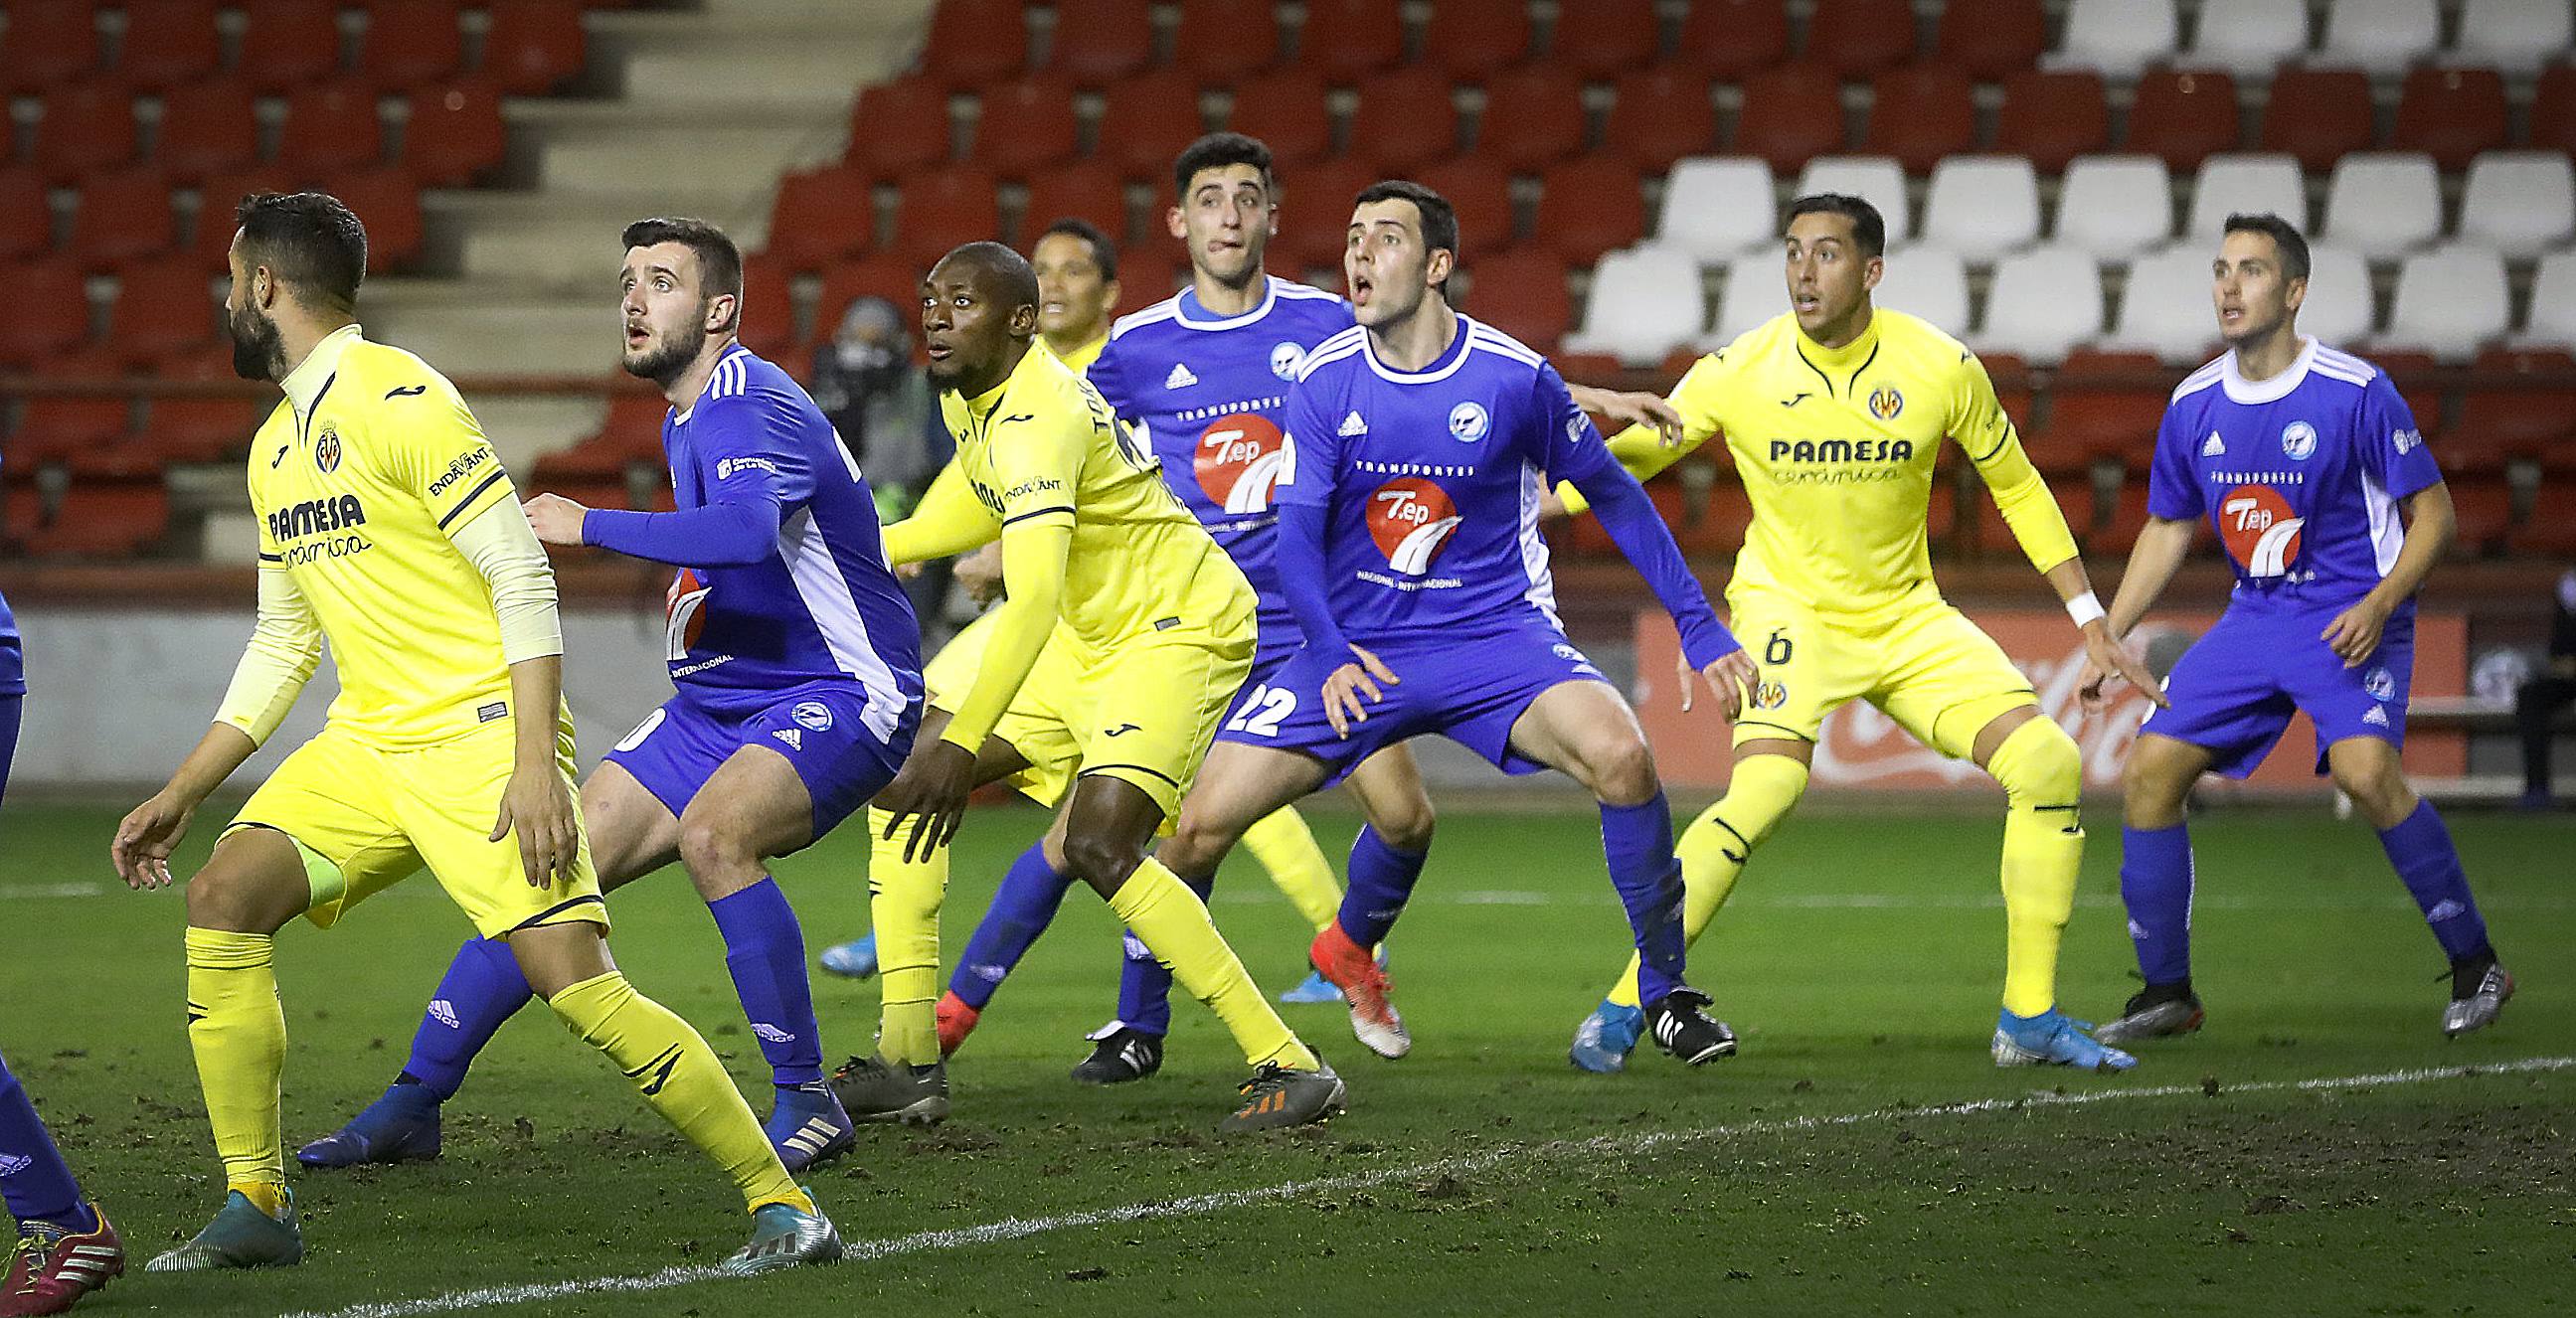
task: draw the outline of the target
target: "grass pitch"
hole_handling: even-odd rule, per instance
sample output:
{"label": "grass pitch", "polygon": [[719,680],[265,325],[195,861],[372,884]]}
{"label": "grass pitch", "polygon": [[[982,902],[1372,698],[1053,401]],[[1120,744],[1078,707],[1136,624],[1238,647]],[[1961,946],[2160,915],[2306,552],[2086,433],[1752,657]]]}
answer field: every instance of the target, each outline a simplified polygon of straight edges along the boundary
{"label": "grass pitch", "polygon": [[[1992,1069],[1985,1054],[2002,964],[1997,809],[1908,817],[1809,810],[1767,847],[1692,964],[1744,1041],[1740,1057],[1692,1071],[1645,1050],[1624,1077],[1582,1076],[1562,1060],[1568,1035],[1616,970],[1626,939],[1588,813],[1450,814],[1395,946],[1394,979],[1418,1047],[1397,1064],[1365,1055],[1337,1006],[1283,1009],[1352,1083],[1351,1112],[1325,1129],[1235,1142],[1212,1134],[1244,1069],[1211,1016],[1183,1001],[1165,1071],[1139,1086],[1087,1090],[1063,1078],[1113,1004],[1117,931],[1102,905],[1078,893],[952,1067],[958,1114],[938,1131],[877,1130],[811,1182],[859,1258],[763,1281],[567,1291],[564,1286],[713,1263],[747,1233],[729,1188],[541,1008],[507,1026],[449,1110],[445,1158],[430,1165],[296,1177],[311,1258],[293,1272],[179,1279],[141,1275],[141,1260],[201,1225],[220,1189],[181,1021],[180,898],[126,894],[104,861],[115,809],[14,804],[0,825],[0,1046],[129,1240],[135,1270],[77,1312],[718,1314],[849,1312],[892,1305],[907,1313],[1528,1312],[2544,1313],[2563,1303],[2576,1268],[2576,1071],[2507,1066],[2576,1054],[2576,1013],[2561,990],[2576,929],[2564,822],[2462,814],[2453,825],[2502,953],[2526,984],[2496,1030],[2453,1044],[2438,1035],[2440,955],[2365,827],[2308,814],[2208,814],[2199,823],[2198,983],[2212,1015],[2203,1035],[2153,1048],[2126,1078]],[[467,926],[424,875],[374,900],[333,932],[289,929],[277,958],[291,1034],[285,1107],[288,1147],[336,1127],[398,1069],[424,999]],[[712,923],[678,874],[663,874],[614,900],[618,959],[639,986],[693,1019],[763,1106],[766,1074],[737,1009]],[[2117,900],[2115,813],[2097,805],[2082,897],[2065,945],[2064,1004],[2079,1017],[2111,1015],[2134,986]],[[1255,868],[1238,859],[1218,887],[1217,918],[1267,990],[1299,978],[1307,933]],[[814,949],[864,927],[863,839],[850,830],[779,866]],[[982,810],[963,836],[945,934],[952,955],[1038,814]],[[832,1057],[868,1046],[876,988],[817,974],[818,1003]],[[224,816],[210,807],[180,862],[197,864]],[[2293,1082],[2374,1074],[2394,1079],[2318,1089]],[[1353,825],[1324,815],[1318,830],[1338,849]]]}

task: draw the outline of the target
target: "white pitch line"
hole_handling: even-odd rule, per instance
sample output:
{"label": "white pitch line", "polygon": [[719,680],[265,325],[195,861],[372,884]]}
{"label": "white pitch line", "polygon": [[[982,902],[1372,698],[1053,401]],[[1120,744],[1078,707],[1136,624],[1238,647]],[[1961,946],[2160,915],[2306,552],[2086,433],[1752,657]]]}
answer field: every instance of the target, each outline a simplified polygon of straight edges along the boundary
{"label": "white pitch line", "polygon": [[[1067,1230],[1164,1218],[1196,1216],[1433,1177],[1472,1174],[1507,1163],[1577,1154],[1631,1156],[1675,1145],[1894,1121],[1959,1116],[2025,1108],[2086,1106],[2117,1101],[2201,1095],[2201,1083],[2063,1093],[2048,1092],[1914,1108],[1887,1108],[1844,1114],[1760,1120],[1715,1127],[1510,1147],[1393,1168],[1043,1217],[1009,1218],[979,1225],[848,1242],[843,1261],[864,1261],[1001,1243]],[[482,1288],[413,1300],[363,1304],[330,1311],[300,1311],[284,1318],[413,1318],[592,1294],[631,1294],[724,1278],[712,1267],[691,1265],[644,1274]],[[2576,1068],[2576,1056],[2556,1056],[2468,1066],[2412,1069],[2352,1076],[2239,1083],[2223,1086],[2226,1095],[2290,1091],[2331,1091],[2416,1084],[2489,1075],[2552,1072]]]}

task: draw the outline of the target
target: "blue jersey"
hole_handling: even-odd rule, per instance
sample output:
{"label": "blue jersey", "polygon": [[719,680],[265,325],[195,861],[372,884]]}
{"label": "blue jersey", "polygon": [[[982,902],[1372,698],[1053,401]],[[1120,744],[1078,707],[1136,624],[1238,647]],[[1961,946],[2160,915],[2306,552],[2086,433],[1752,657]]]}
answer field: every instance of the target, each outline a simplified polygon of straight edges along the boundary
{"label": "blue jersey", "polygon": [[2238,577],[2234,600],[2263,608],[2345,608],[2379,585],[2398,558],[2405,534],[2396,503],[2441,481],[2440,472],[2409,409],[2384,372],[2361,359],[2308,339],[2295,363],[2279,376],[2256,383],[2241,376],[2233,352],[2200,368],[2177,387],[2160,426],[2150,476],[2148,511],[2158,518],[2182,520],[2206,516],[2215,527]]}
{"label": "blue jersey", "polygon": [[688,410],[667,416],[663,434],[678,509],[685,511],[717,503],[772,502],[779,509],[779,535],[764,557],[743,565],[685,567],[671,587],[668,654],[672,679],[684,694],[717,708],[764,704],[777,689],[843,676],[868,689],[868,721],[883,738],[921,693],[918,626],[910,604],[887,566],[872,493],[826,418],[800,386],[775,365],[738,346],[720,360],[705,390]]}
{"label": "blue jersey", "polygon": [[20,638],[12,613],[4,596],[0,596],[0,697],[23,694],[25,690]]}
{"label": "blue jersey", "polygon": [[1214,317],[1189,289],[1117,321],[1087,376],[1119,416],[1146,431],[1168,484],[1255,587],[1265,648],[1298,636],[1280,589],[1274,559],[1277,517],[1272,507],[1273,489],[1287,460],[1282,414],[1289,386],[1309,350],[1355,323],[1350,307],[1339,295],[1269,275],[1266,294],[1257,308],[1237,317]]}
{"label": "blue jersey", "polygon": [[1399,372],[1378,361],[1359,327],[1334,335],[1311,351],[1288,395],[1287,422],[1292,458],[1279,500],[1327,508],[1325,584],[1331,614],[1354,643],[1373,635],[1478,632],[1538,619],[1557,626],[1548,554],[1537,524],[1543,477],[1582,481],[1615,464],[1597,430],[1573,401],[1556,369],[1503,332],[1460,315],[1455,341],[1421,372]]}

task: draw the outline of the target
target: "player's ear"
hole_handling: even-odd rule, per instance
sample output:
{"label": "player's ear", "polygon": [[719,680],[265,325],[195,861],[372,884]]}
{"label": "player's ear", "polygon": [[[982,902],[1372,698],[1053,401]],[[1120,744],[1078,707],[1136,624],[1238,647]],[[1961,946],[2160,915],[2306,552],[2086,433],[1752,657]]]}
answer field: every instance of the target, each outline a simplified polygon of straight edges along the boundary
{"label": "player's ear", "polygon": [[739,326],[740,300],[738,294],[716,294],[706,300],[704,312],[704,330],[710,334],[732,332]]}
{"label": "player's ear", "polygon": [[1882,281],[1885,266],[1883,256],[1871,256],[1867,261],[1864,268],[1863,287],[1865,292],[1872,290]]}
{"label": "player's ear", "polygon": [[1034,337],[1038,331],[1038,310],[1034,304],[1022,304],[1013,308],[1008,324],[1010,336],[1023,339]]}
{"label": "player's ear", "polygon": [[1455,252],[1445,248],[1433,248],[1426,258],[1425,281],[1427,285],[1436,287],[1446,282],[1456,269]]}
{"label": "player's ear", "polygon": [[2285,307],[2294,316],[2303,304],[2309,285],[2308,277],[2303,276],[2288,280],[2285,286]]}
{"label": "player's ear", "polygon": [[1173,239],[1186,239],[1187,233],[1185,215],[1181,206],[1175,204],[1167,209],[1167,232]]}

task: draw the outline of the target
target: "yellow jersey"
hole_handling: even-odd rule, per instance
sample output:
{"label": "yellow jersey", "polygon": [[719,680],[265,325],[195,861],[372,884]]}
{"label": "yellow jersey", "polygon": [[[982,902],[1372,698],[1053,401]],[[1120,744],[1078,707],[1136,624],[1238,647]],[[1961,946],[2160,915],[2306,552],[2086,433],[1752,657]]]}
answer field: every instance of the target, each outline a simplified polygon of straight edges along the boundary
{"label": "yellow jersey", "polygon": [[447,534],[498,502],[515,502],[515,490],[473,415],[448,379],[409,352],[367,341],[354,324],[328,335],[282,384],[287,395],[258,430],[248,464],[249,499],[260,520],[259,567],[284,574],[312,611],[338,667],[341,690],[327,713],[331,725],[382,747],[404,749],[436,744],[508,716],[511,688],[490,586]]}
{"label": "yellow jersey", "polygon": [[1985,481],[2027,555],[2042,572],[2077,555],[2062,514],[2026,454],[1981,362],[1954,338],[1917,317],[1879,307],[1860,336],[1838,349],[1809,340],[1791,314],[1783,313],[1693,364],[1668,399],[1686,425],[1682,442],[1669,448],[1652,428],[1634,426],[1611,441],[1611,450],[1630,471],[1645,479],[1721,433],[1749,496],[1753,519],[1732,575],[1736,586],[1781,592],[1831,614],[1872,614],[1924,591],[1937,595],[1929,561],[1927,523],[1935,461],[1944,438],[1957,443]]}
{"label": "yellow jersey", "polygon": [[[1056,354],[1059,360],[1071,371],[1077,375],[1084,375],[1092,364],[1100,357],[1108,342],[1109,337],[1105,334],[1084,344],[1069,352]],[[1032,347],[1043,349],[1047,346],[1041,340]]]}

